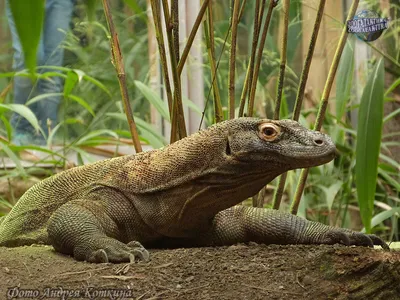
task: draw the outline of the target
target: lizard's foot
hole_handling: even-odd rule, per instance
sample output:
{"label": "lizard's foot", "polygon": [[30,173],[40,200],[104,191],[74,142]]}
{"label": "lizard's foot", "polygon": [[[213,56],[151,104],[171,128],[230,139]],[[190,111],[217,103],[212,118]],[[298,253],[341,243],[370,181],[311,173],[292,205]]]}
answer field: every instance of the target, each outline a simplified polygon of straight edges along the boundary
{"label": "lizard's foot", "polygon": [[124,262],[135,262],[135,260],[145,261],[149,261],[149,253],[140,243],[136,241],[132,241],[127,244],[118,241],[111,238],[103,247],[92,252],[88,256],[86,260],[93,263],[106,263],[111,262],[115,263]]}
{"label": "lizard's foot", "polygon": [[358,232],[348,231],[337,229],[339,230],[331,230],[327,232],[322,236],[321,243],[326,244],[333,244],[338,243],[343,244],[348,246],[352,245],[359,246],[374,247],[374,245],[382,246],[381,247],[386,250],[389,250],[389,247],[382,239],[375,235],[371,234],[366,234]]}

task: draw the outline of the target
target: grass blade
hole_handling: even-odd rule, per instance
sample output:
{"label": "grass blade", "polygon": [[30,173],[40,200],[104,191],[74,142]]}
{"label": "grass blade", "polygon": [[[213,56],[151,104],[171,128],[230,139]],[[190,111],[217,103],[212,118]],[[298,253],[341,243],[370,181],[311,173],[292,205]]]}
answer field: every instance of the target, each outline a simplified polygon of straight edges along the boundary
{"label": "grass blade", "polygon": [[380,151],[380,146],[382,133],[384,94],[384,62],[381,58],[375,66],[364,89],[359,109],[357,135],[356,156],[356,184],[358,200],[362,221],[367,233],[371,232],[371,222],[373,211],[373,206],[375,195],[377,174],[378,172],[378,159]]}

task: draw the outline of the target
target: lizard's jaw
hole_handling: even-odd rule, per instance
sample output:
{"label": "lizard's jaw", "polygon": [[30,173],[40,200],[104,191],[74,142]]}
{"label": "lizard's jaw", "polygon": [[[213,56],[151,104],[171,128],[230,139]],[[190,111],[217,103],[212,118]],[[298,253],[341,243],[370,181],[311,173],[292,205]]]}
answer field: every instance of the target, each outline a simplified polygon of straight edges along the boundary
{"label": "lizard's jaw", "polygon": [[337,154],[336,148],[333,144],[333,146],[326,149],[322,151],[315,151],[315,149],[309,149],[307,152],[307,149],[303,149],[303,151],[299,151],[297,157],[287,157],[288,165],[290,165],[292,169],[313,167],[325,164],[331,161],[335,158]]}

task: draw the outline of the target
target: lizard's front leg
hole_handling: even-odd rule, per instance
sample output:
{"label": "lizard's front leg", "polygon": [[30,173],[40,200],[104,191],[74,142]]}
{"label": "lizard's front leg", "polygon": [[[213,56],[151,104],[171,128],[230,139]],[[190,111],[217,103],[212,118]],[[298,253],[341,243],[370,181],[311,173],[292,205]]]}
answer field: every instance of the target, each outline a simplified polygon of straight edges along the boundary
{"label": "lizard's front leg", "polygon": [[208,232],[193,240],[194,245],[230,245],[235,243],[252,241],[260,243],[271,244],[333,244],[338,243],[349,245],[369,246],[378,245],[385,249],[389,248],[385,242],[375,235],[369,235],[345,229],[328,226],[321,223],[309,221],[291,214],[275,210],[240,206],[236,206],[220,212],[214,218],[212,227]]}
{"label": "lizard's front leg", "polygon": [[73,255],[75,259],[98,263],[105,262],[129,262],[135,259],[148,260],[149,254],[147,250],[137,241],[133,241],[126,244],[118,240],[120,233],[117,225],[104,210],[101,203],[95,201],[75,200],[65,204],[55,211],[49,220],[47,228],[49,239],[56,251],[66,254]]}

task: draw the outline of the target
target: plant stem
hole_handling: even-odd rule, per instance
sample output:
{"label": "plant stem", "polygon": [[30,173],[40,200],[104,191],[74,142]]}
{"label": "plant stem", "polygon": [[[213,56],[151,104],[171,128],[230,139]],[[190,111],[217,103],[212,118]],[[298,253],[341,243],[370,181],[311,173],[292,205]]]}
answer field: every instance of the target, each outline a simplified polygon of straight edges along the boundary
{"label": "plant stem", "polygon": [[150,1],[152,10],[154,23],[160,58],[163,74],[164,79],[167,98],[170,116],[172,119],[172,111],[173,99],[170,81],[168,70],[167,60],[165,46],[161,22],[161,16],[160,1]]}
{"label": "plant stem", "polygon": [[209,5],[210,0],[204,0],[200,9],[199,13],[196,18],[195,22],[191,31],[184,49],[180,61],[179,59],[178,68],[178,73],[180,76],[189,53],[194,40],[197,32],[202,20],[206,10]]}
{"label": "plant stem", "polygon": [[[244,113],[244,109],[246,98],[248,91],[248,87],[251,86],[254,70],[254,63],[259,35],[259,28],[260,4],[260,0],[256,0],[255,9],[254,20],[253,33],[252,46],[250,60],[247,70],[243,88],[240,100],[239,117],[242,117]],[[263,0],[263,4],[265,4],[266,0]],[[263,13],[263,11],[260,12]]]}
{"label": "plant stem", "polygon": [[250,88],[250,94],[248,106],[248,116],[250,117],[253,115],[254,103],[256,89],[258,78],[258,76],[261,64],[262,56],[266,39],[270,22],[272,14],[273,9],[276,5],[277,4],[273,1],[275,0],[270,0],[269,7],[268,5],[268,10],[262,33],[259,47],[257,53],[257,59],[255,63],[255,67],[252,82],[252,84]]}
{"label": "plant stem", "polygon": [[[184,117],[182,101],[180,77],[178,73],[177,66],[177,57],[176,53],[173,32],[180,30],[175,28],[171,21],[169,13],[168,0],[162,0],[163,7],[165,26],[168,40],[168,44],[170,55],[169,55],[171,63],[171,70],[173,78],[174,90],[174,99],[172,107],[171,126],[171,133],[170,142],[172,143],[183,137],[187,136]],[[175,11],[179,8],[176,7],[173,12],[176,16],[177,12]],[[151,0],[156,1],[158,0]]]}
{"label": "plant stem", "polygon": [[293,120],[298,120],[299,118],[303,100],[305,88],[307,81],[311,64],[316,43],[319,31],[320,25],[322,20],[324,8],[326,0],[321,0],[319,5],[315,22],[306,58],[304,64],[296,99],[295,106],[295,110],[293,116]]}
{"label": "plant stem", "polygon": [[204,29],[206,45],[209,59],[210,63],[212,82],[212,86],[214,97],[214,106],[215,122],[217,123],[223,121],[224,118],[223,115],[222,107],[217,80],[213,80],[216,78],[216,73],[215,48],[215,43],[213,23],[212,8],[212,1],[208,1],[207,17],[205,21]]}
{"label": "plant stem", "polygon": [[143,151],[140,143],[139,137],[130,104],[128,91],[126,83],[126,78],[123,61],[122,54],[120,49],[118,37],[113,21],[110,9],[109,3],[107,0],[103,0],[103,5],[105,16],[107,21],[111,36],[110,42],[111,46],[112,54],[112,61],[115,68],[117,72],[124,110],[127,118],[130,131],[135,150],[137,153]]}
{"label": "plant stem", "polygon": [[[231,23],[230,21],[230,25],[225,36],[224,43],[223,43],[221,51],[219,55],[216,67],[216,71],[218,70],[222,55],[223,55],[224,51],[228,38],[230,34],[231,27]],[[202,123],[204,120],[205,113],[209,100],[211,92],[211,88],[210,87],[209,91],[205,104],[205,106],[203,110],[202,115],[199,126],[199,130],[201,129]],[[242,3],[239,14],[239,22],[243,15],[244,7],[246,0],[244,0]],[[215,75],[212,79],[212,85],[216,79]]]}
{"label": "plant stem", "polygon": [[[347,39],[348,34],[346,25],[349,20],[353,19],[359,3],[359,0],[354,0],[352,4],[344,27],[343,28],[339,42],[330,68],[321,99],[321,103],[320,108],[318,112],[317,119],[314,128],[314,130],[320,131],[322,126],[328,104],[329,97],[333,83],[342,53]],[[296,189],[294,199],[291,206],[291,214],[297,214],[299,204],[303,193],[309,170],[310,169],[303,169],[301,173],[299,182]]]}
{"label": "plant stem", "polygon": [[235,116],[235,72],[236,52],[237,30],[239,18],[239,0],[234,0],[233,7],[231,31],[231,45],[230,49],[229,72],[229,84],[228,88],[229,108],[229,119],[233,119]]}
{"label": "plant stem", "polygon": [[[308,78],[310,67],[311,65],[320,27],[324,11],[326,0],[320,0],[319,6],[317,11],[317,15],[315,21],[307,53],[302,72],[298,89],[296,99],[294,111],[293,116],[293,120],[298,121],[304,97],[305,88]],[[273,199],[273,209],[279,209],[287,176],[286,172],[279,177],[278,182],[278,187],[275,191]],[[279,117],[279,112],[280,108],[275,107],[275,111],[274,116],[275,120],[276,113]]]}
{"label": "plant stem", "polygon": [[280,68],[278,84],[277,98],[276,101],[274,115],[274,119],[278,120],[280,116],[279,116],[281,105],[281,101],[282,97],[284,80],[286,63],[287,59],[287,48],[288,30],[289,16],[289,12],[290,0],[284,0],[283,3],[284,22],[283,33],[281,43],[281,55]]}

